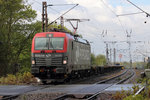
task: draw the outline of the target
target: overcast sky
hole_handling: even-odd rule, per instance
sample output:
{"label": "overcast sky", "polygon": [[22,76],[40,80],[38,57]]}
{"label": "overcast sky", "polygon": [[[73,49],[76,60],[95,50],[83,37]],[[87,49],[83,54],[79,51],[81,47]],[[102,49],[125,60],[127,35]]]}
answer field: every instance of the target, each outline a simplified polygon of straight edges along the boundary
{"label": "overcast sky", "polygon": [[[49,4],[79,4],[79,6],[78,6],[65,15],[64,18],[75,18],[86,19],[90,19],[90,21],[87,21],[79,23],[78,33],[82,35],[83,37],[84,38],[93,43],[91,43],[92,52],[96,54],[96,55],[100,54],[104,54],[105,56],[105,51],[106,47],[104,43],[104,41],[118,41],[118,43],[114,44],[115,45],[109,44],[109,48],[114,48],[114,46],[117,50],[117,61],[119,61],[119,57],[118,56],[119,54],[123,54],[122,61],[128,61],[129,56],[128,52],[128,44],[125,42],[119,42],[122,41],[127,41],[127,32],[130,33],[131,31],[131,40],[134,41],[142,41],[142,43],[132,43],[131,45],[132,55],[133,61],[142,60],[143,54],[146,55],[146,51],[148,56],[150,54],[148,54],[150,39],[150,17],[146,17],[146,14],[142,13],[128,16],[121,16],[117,17],[117,15],[133,13],[141,12],[140,10],[135,7],[125,0],[29,0],[29,2],[32,6],[33,9],[37,11],[38,17],[37,15],[37,20],[41,20],[42,4],[43,1],[46,1],[48,5]],[[58,6],[48,7],[48,16],[49,22],[53,21],[54,20],[66,11],[72,7],[74,7],[71,5],[69,6]],[[132,2],[148,13],[150,13],[150,0],[131,0]],[[71,30],[73,30],[70,24],[66,22],[65,26]],[[58,22],[59,24],[59,19]]]}

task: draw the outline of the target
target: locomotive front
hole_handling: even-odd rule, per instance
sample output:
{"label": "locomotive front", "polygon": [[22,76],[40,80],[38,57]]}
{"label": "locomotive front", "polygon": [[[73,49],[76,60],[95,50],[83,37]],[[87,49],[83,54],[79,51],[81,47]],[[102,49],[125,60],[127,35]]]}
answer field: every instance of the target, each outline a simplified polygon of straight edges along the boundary
{"label": "locomotive front", "polygon": [[47,32],[43,33],[37,33],[34,37],[32,43],[32,53],[31,64],[32,62],[31,70],[32,74],[36,77],[38,77],[44,82],[48,81],[46,80],[49,79],[53,80],[60,79],[58,80],[66,78],[65,77],[66,71],[67,59],[68,59],[66,55],[67,49],[67,40],[66,35],[65,33],[53,32]]}

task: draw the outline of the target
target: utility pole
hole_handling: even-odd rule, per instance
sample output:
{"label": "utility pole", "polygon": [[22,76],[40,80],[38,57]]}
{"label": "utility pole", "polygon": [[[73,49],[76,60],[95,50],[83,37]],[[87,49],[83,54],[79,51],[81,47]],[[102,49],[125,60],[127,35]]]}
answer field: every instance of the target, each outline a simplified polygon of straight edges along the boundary
{"label": "utility pole", "polygon": [[109,62],[109,56],[108,58],[109,54],[108,47],[108,43],[106,43],[106,63],[108,66]]}
{"label": "utility pole", "polygon": [[60,22],[61,28],[62,30],[64,26],[64,19],[62,15],[60,18]]}
{"label": "utility pole", "polygon": [[[115,65],[116,62],[116,49],[115,49],[115,43],[117,43],[117,41],[104,41],[105,44],[106,44],[106,58],[108,62]],[[112,44],[113,47],[112,48],[110,47],[110,49],[107,51],[108,48],[108,42],[109,44]],[[109,52],[107,53],[107,52]],[[108,56],[107,56],[108,55]]]}
{"label": "utility pole", "polygon": [[116,63],[116,49],[114,47],[114,66]]}
{"label": "utility pole", "polygon": [[116,62],[116,54],[115,43],[118,43],[116,41],[112,41],[113,49],[113,63],[115,66]]}
{"label": "utility pole", "polygon": [[109,59],[111,66],[112,64],[112,49],[110,47],[110,61]]}
{"label": "utility pole", "polygon": [[130,64],[130,68],[132,68],[132,61],[131,48],[131,37],[132,29],[129,34],[128,30],[127,32],[126,30],[127,36],[127,42],[129,45],[129,56],[130,62],[129,60]]}
{"label": "utility pole", "polygon": [[[64,24],[63,15],[65,15],[66,14],[77,6],[79,5],[77,4],[59,4],[55,5],[51,4],[47,5],[47,2],[42,2],[42,30],[43,32],[47,32],[48,30],[48,26],[52,24],[58,19],[60,18],[61,22],[61,28],[62,28]],[[55,19],[55,20],[48,25],[48,17],[47,19],[48,16],[47,11],[47,7],[50,6],[66,6],[67,5],[76,5],[74,6],[68,10],[59,17]]]}
{"label": "utility pole", "polygon": [[47,2],[42,2],[42,30],[43,32],[47,32],[48,30],[47,31],[48,27],[48,20],[47,15],[48,17],[47,12]]}

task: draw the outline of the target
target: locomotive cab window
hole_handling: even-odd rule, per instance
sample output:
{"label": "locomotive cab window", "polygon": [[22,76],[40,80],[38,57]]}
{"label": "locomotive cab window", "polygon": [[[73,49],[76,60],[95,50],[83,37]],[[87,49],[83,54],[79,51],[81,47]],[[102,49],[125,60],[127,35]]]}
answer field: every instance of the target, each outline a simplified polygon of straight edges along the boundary
{"label": "locomotive cab window", "polygon": [[64,42],[64,38],[63,37],[59,37],[55,38],[56,37],[48,38],[44,37],[42,38],[35,38],[35,50],[63,50]]}
{"label": "locomotive cab window", "polygon": [[35,38],[35,50],[48,50],[48,43],[49,39],[47,38]]}
{"label": "locomotive cab window", "polygon": [[49,49],[52,50],[63,50],[64,42],[64,38],[50,38]]}

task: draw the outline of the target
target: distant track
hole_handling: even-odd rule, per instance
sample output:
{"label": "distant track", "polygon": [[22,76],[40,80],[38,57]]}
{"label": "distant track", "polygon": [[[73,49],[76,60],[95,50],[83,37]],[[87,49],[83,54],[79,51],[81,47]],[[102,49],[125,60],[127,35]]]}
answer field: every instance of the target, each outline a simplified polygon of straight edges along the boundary
{"label": "distant track", "polygon": [[[132,75],[133,77],[135,73],[131,68],[131,76],[130,74],[127,78],[120,80],[120,81],[115,83],[108,87],[108,88],[111,87],[111,86],[116,84],[120,84],[126,81],[132,77]],[[97,93],[96,93],[90,97],[85,100],[95,100],[100,93],[101,93],[106,89],[107,89],[106,87],[105,89]]]}
{"label": "distant track", "polygon": [[[82,100],[82,99],[87,100],[95,100],[99,94],[103,92],[105,90],[113,85],[118,84],[120,84],[131,78],[133,75],[134,77],[135,72],[132,70],[131,69],[131,74],[127,77],[126,78],[121,80],[118,82],[113,83],[109,86],[100,91],[96,93],[91,95],[89,94],[86,95],[82,98],[76,98],[76,95],[75,97],[76,94],[67,94],[61,95],[61,96],[54,99],[55,100],[71,100],[69,98],[79,99]],[[106,83],[120,77],[126,74],[127,72],[128,71],[130,70],[127,70],[126,71],[119,75],[109,79],[101,81],[95,83],[95,85],[98,84]]]}
{"label": "distant track", "polygon": [[109,83],[111,81],[117,79],[122,76],[126,74],[128,71],[128,69],[122,73],[121,74],[108,79],[104,80],[94,83],[95,84],[96,84]]}

